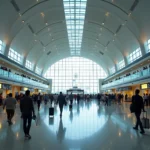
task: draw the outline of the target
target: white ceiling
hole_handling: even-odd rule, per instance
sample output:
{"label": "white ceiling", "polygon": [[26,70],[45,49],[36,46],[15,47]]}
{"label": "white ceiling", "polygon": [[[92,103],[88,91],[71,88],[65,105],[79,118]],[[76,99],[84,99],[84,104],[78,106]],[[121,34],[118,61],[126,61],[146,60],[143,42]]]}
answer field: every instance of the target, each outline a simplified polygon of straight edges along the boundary
{"label": "white ceiling", "polygon": [[[14,0],[18,6],[20,10],[17,12],[11,3],[11,0],[0,0],[0,40],[4,41],[6,45],[5,55],[7,55],[10,46],[24,56],[24,58],[32,62],[37,66],[43,69],[43,73],[47,70],[49,66],[60,59],[70,56],[68,37],[65,19],[63,0]],[[113,67],[115,64],[123,59],[130,53],[139,47],[143,48],[144,43],[150,38],[150,22],[149,18],[150,12],[149,5],[150,7],[150,0],[139,0],[139,2],[130,16],[128,14],[130,13],[130,9],[133,4],[135,0],[87,0],[87,6],[84,27],[83,35],[81,52],[81,56],[84,57],[89,58],[101,65],[107,73],[109,68]],[[126,25],[122,26],[120,30],[117,34],[117,36],[114,36],[119,26],[123,24],[127,19]],[[46,54],[50,51],[52,52],[48,55]],[[99,53],[100,50],[103,54],[103,55]],[[103,21],[106,24],[102,25]],[[33,34],[31,31],[33,28]],[[24,23],[22,22],[24,19]]]}

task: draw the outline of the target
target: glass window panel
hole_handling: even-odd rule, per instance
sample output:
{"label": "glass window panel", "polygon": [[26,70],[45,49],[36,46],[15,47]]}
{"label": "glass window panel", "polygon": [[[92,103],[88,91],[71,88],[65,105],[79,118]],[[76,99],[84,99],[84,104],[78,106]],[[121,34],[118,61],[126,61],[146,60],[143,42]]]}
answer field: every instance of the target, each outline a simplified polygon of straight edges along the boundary
{"label": "glass window panel", "polygon": [[[97,84],[98,86],[98,79],[104,78],[107,76],[104,70],[98,65],[92,61],[81,57],[69,57],[58,62],[51,66],[47,71],[44,76],[47,78],[52,79],[52,91],[57,91],[59,92],[59,90],[64,91],[65,93],[67,89],[72,88],[72,87],[75,83],[78,87],[83,89],[84,87],[85,93],[95,93],[98,91],[99,91]],[[95,87],[96,91],[93,90]],[[57,86],[58,91],[56,88],[55,88]],[[61,68],[65,68],[66,69],[63,69]],[[95,68],[95,70],[92,69]],[[67,67],[70,66],[72,67]],[[56,69],[59,68],[60,68],[60,69]],[[91,64],[93,65],[90,65]],[[92,88],[91,87],[92,85]]]}

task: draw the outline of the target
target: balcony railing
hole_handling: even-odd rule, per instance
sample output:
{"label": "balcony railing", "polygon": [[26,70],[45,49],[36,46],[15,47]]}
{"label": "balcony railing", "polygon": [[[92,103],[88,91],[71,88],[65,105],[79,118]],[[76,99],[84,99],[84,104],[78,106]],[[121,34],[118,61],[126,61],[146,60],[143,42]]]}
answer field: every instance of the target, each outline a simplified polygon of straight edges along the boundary
{"label": "balcony railing", "polygon": [[102,89],[106,89],[106,88],[114,86],[125,83],[135,80],[138,80],[146,77],[150,77],[150,68],[139,72],[137,72],[134,74],[132,74],[126,77],[121,77],[123,78],[110,82],[112,83],[108,83],[104,85],[102,85]]}
{"label": "balcony railing", "polygon": [[10,72],[0,69],[0,78],[7,79],[18,82],[31,85],[32,86],[36,86],[42,88],[48,88],[48,85],[35,81],[31,79],[26,78],[19,75],[13,74],[15,73]]}

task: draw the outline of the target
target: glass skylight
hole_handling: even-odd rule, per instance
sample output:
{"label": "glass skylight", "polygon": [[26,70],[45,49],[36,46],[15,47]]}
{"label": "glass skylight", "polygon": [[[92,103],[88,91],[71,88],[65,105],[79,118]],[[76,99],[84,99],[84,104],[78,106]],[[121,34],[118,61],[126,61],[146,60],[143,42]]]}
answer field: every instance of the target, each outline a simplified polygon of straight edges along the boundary
{"label": "glass skylight", "polygon": [[64,4],[64,8],[66,21],[68,33],[69,43],[70,47],[70,51],[71,55],[80,55],[81,46],[82,42],[82,37],[83,33],[84,23],[86,8],[86,4],[87,0],[63,0]]}

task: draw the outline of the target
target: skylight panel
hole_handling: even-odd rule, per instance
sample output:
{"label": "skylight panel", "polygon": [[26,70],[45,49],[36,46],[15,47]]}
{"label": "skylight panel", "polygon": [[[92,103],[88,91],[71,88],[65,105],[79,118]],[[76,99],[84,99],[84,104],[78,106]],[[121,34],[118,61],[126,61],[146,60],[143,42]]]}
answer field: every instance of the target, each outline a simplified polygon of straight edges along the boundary
{"label": "skylight panel", "polygon": [[82,42],[82,38],[83,32],[84,23],[86,8],[86,4],[87,0],[63,0],[64,4],[64,8],[66,21],[68,33],[69,44],[70,46],[70,51],[71,55],[80,55],[80,51]]}

